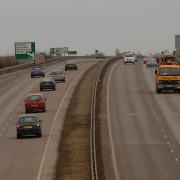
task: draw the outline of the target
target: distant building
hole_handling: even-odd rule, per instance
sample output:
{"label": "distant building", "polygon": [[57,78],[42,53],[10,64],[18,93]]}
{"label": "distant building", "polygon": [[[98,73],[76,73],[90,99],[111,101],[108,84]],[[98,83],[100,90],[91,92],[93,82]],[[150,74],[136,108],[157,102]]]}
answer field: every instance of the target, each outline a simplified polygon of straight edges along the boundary
{"label": "distant building", "polygon": [[175,45],[176,55],[179,56],[180,56],[180,35],[175,35]]}

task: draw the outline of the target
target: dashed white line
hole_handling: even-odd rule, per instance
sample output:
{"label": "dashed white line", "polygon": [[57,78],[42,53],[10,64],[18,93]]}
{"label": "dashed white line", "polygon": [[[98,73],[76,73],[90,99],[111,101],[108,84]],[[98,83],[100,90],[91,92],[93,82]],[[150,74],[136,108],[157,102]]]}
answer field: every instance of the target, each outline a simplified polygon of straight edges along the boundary
{"label": "dashed white line", "polygon": [[164,129],[161,129],[161,132],[164,132]]}
{"label": "dashed white line", "polygon": [[167,142],[168,145],[170,145],[170,142]]}
{"label": "dashed white line", "polygon": [[5,128],[1,129],[4,131],[5,131]]}
{"label": "dashed white line", "polygon": [[167,138],[167,135],[162,136],[165,138]]}
{"label": "dashed white line", "polygon": [[136,114],[128,114],[128,116],[136,116]]}
{"label": "dashed white line", "polygon": [[172,149],[169,151],[172,153],[174,153],[174,150]]}
{"label": "dashed white line", "polygon": [[178,158],[174,158],[176,159],[174,160],[178,162],[180,160]]}

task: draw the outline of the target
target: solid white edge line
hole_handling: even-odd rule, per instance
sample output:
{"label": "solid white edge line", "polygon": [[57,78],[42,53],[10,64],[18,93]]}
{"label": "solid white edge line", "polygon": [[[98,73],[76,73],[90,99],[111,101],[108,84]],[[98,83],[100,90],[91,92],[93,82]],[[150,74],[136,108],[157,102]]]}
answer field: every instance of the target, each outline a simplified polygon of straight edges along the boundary
{"label": "solid white edge line", "polygon": [[[41,180],[41,176],[42,174],[43,168],[46,158],[48,151],[49,145],[51,141],[53,130],[55,126],[57,119],[58,116],[62,106],[64,102],[64,101],[68,95],[69,92],[71,88],[75,83],[76,81],[84,71],[80,72],[77,76],[71,83],[64,96],[62,100],[61,100],[56,113],[55,117],[53,121],[53,123],[51,127],[49,135],[45,148],[42,159],[40,165],[38,172],[38,174],[36,180]],[[89,67],[88,65],[88,67],[87,70]]]}
{"label": "solid white edge line", "polygon": [[115,177],[116,180],[120,180],[118,171],[117,166],[115,151],[113,139],[112,135],[111,120],[110,115],[109,100],[110,85],[112,73],[115,68],[118,64],[115,64],[112,68],[110,72],[109,79],[108,79],[107,94],[107,109],[108,123],[109,131],[110,143],[112,152],[112,156],[113,166]]}

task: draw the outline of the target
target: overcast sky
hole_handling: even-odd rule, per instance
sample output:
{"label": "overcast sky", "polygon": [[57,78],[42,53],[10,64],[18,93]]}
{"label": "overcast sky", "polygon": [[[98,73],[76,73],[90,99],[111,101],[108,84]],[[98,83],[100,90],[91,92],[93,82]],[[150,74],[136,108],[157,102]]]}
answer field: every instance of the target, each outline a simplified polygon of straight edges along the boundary
{"label": "overcast sky", "polygon": [[36,41],[37,51],[44,51],[48,52],[50,47],[62,47],[67,46],[72,50],[76,50],[81,54],[92,54],[96,48],[97,49],[107,54],[113,54],[115,49],[117,48],[121,51],[140,51],[145,53],[150,52],[156,52],[168,48],[171,52],[175,47],[174,38],[175,34],[180,34],[180,0],[0,0],[0,55],[13,54],[14,52],[14,42]]}

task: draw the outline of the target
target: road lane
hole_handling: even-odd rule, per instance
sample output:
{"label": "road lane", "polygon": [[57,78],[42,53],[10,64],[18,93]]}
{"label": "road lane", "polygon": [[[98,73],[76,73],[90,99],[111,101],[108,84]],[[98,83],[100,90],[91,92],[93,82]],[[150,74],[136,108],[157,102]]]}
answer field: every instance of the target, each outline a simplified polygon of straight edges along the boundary
{"label": "road lane", "polygon": [[[139,62],[134,65],[119,63],[113,72],[110,83],[110,88],[108,96],[109,100],[110,123],[115,152],[116,162],[120,179],[137,180],[170,180],[168,179],[175,180],[180,178],[180,166],[178,153],[180,153],[179,145],[177,141],[179,134],[176,130],[177,136],[171,128],[175,125],[172,125],[178,117],[177,115],[172,118],[172,114],[174,110],[178,115],[180,109],[176,105],[180,104],[178,98],[179,94],[175,94],[171,100],[171,94],[163,94],[164,96],[157,96],[155,92],[153,79],[154,77],[154,71],[151,69],[147,69]],[[103,147],[108,149],[104,150],[103,151],[104,162],[106,179],[118,179],[107,171],[112,168],[112,164],[109,163],[104,159],[108,157],[112,162],[112,157],[106,153],[113,151],[110,145],[106,141],[103,137]],[[102,132],[102,136],[107,137],[107,129],[108,125],[102,125],[102,127],[107,127]],[[170,115],[166,116],[166,109],[171,114],[171,120],[167,119]],[[179,122],[175,124],[179,126]],[[175,109],[172,109],[175,105]]]}
{"label": "road lane", "polygon": [[[42,92],[47,99],[47,112],[43,113],[38,113],[39,117],[45,121],[42,124],[42,128],[43,134],[42,138],[26,138],[18,140],[16,139],[15,126],[14,122],[17,120],[17,116],[24,113],[24,105],[23,100],[28,93],[39,92],[39,78],[35,78],[31,79],[29,74],[29,70],[26,71],[24,70],[16,74],[12,73],[12,76],[8,74],[7,81],[3,81],[0,91],[0,111],[1,115],[0,122],[0,161],[1,159],[0,168],[0,179],[11,180],[22,180],[27,179],[31,180],[36,179],[46,143],[49,136],[50,131],[55,114],[56,114],[59,103],[62,99],[66,91],[74,79],[76,77],[86,69],[95,63],[95,61],[91,62],[82,62],[84,61],[78,63],[79,69],[78,71],[67,72],[66,75],[67,78],[65,83],[57,83],[57,91],[44,91]],[[52,65],[46,68],[47,69],[47,73],[53,69],[60,68],[64,68],[64,63],[57,65]],[[17,76],[14,78],[15,74]]]}

